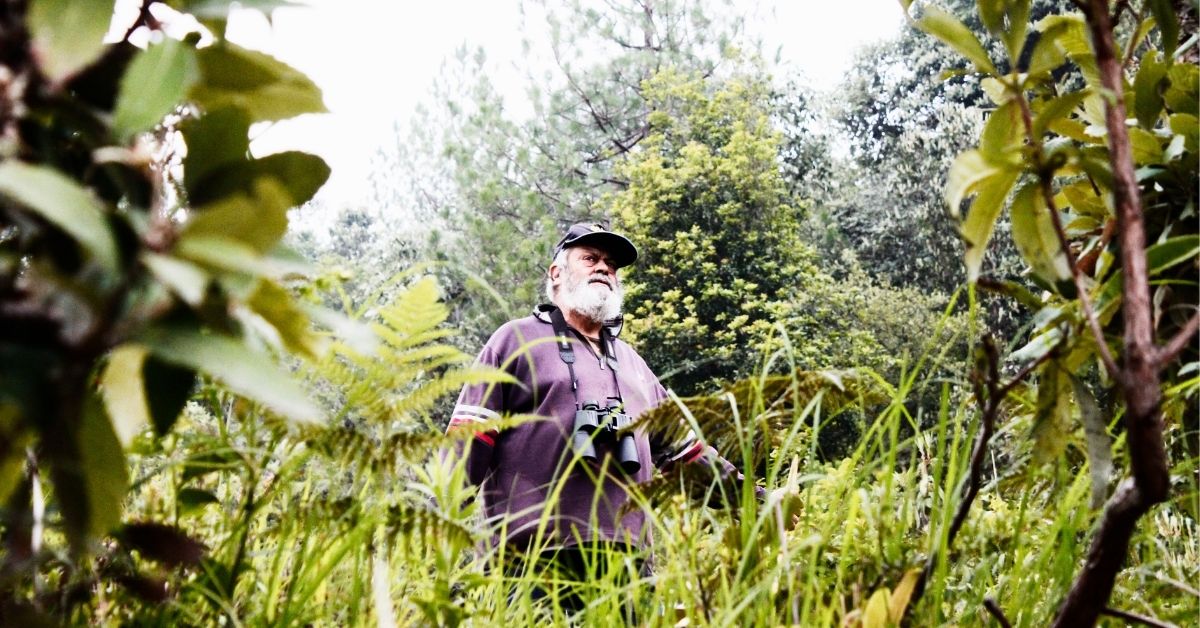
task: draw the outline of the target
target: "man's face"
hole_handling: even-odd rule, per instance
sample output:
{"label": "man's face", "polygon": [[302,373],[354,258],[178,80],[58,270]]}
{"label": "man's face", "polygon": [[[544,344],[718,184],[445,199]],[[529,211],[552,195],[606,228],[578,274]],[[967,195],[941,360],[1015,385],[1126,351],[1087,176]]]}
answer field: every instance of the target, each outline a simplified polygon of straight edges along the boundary
{"label": "man's face", "polygon": [[573,310],[591,320],[598,322],[614,317],[620,313],[623,297],[623,291],[610,255],[603,249],[582,245],[567,249],[566,268],[551,266],[551,275],[559,289],[559,305],[565,309]]}

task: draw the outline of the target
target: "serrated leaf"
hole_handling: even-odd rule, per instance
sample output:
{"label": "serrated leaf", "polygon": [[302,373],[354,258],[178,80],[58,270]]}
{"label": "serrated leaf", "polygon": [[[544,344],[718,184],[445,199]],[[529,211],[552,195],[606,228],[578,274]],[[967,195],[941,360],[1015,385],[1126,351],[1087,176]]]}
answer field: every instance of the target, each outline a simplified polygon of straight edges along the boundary
{"label": "serrated leaf", "polygon": [[114,238],[106,218],[105,206],[86,188],[50,167],[26,164],[12,158],[0,164],[0,194],[36,213],[75,239],[106,269],[115,271],[119,263],[119,256]]}
{"label": "serrated leaf", "polygon": [[1048,283],[1053,284],[1070,278],[1069,266],[1061,246],[1037,181],[1021,187],[1015,195],[1011,207],[1012,229],[1013,240],[1022,256],[1033,272]]}
{"label": "serrated leaf", "polygon": [[1075,14],[1051,15],[1040,20],[1037,27],[1045,36],[1052,33],[1054,42],[1065,52],[1067,57],[1079,67],[1088,85],[1094,88],[1101,88],[1102,84],[1094,55],[1091,49],[1090,37],[1087,25],[1082,16]]}
{"label": "serrated leaf", "polygon": [[69,78],[99,57],[105,48],[103,40],[112,18],[114,4],[112,0],[30,0],[27,16],[27,25],[30,32],[32,53],[43,73],[51,82],[59,83]]}
{"label": "serrated leaf", "polygon": [[1094,396],[1086,385],[1077,378],[1070,377],[1076,402],[1079,408],[1085,431],[1091,484],[1091,505],[1093,509],[1100,508],[1107,499],[1108,484],[1111,478],[1113,466],[1111,449],[1112,441],[1107,432],[1107,422]]}
{"label": "serrated leaf", "polygon": [[124,344],[109,353],[108,362],[101,378],[101,392],[105,407],[121,446],[126,449],[136,436],[152,423],[142,373],[143,366],[147,353],[146,348],[135,344]]}
{"label": "serrated leaf", "polygon": [[208,374],[232,392],[261,403],[275,412],[299,422],[314,423],[320,421],[321,413],[312,403],[303,389],[268,358],[251,350],[235,338],[214,333],[208,334],[188,327],[154,327],[139,335],[137,341],[147,346],[155,356],[166,362]]}
{"label": "serrated leaf", "polygon": [[223,40],[218,44],[198,51],[198,58],[203,80],[195,85],[190,96],[205,109],[212,110],[223,107],[238,107],[247,111],[254,122],[280,120],[307,113],[327,113],[320,89],[307,76],[288,65],[266,54],[243,48]]}
{"label": "serrated leaf", "polygon": [[996,221],[1002,210],[1008,194],[1017,178],[1017,172],[1003,171],[994,176],[990,177],[978,185],[978,194],[972,203],[961,230],[965,248],[964,255],[968,281],[973,282],[978,279],[984,255],[993,232]]}
{"label": "serrated leaf", "polygon": [[1164,53],[1168,58],[1172,56],[1179,42],[1180,29],[1175,7],[1170,0],[1147,0],[1147,5],[1159,28]]}
{"label": "serrated leaf", "polygon": [[191,87],[199,77],[194,49],[190,45],[168,38],[162,42],[139,52],[131,63],[122,78],[113,116],[113,133],[119,140],[126,140],[133,134],[153,128],[161,119],[183,101]]}
{"label": "serrated leaf", "polygon": [[1141,63],[1138,68],[1138,75],[1133,78],[1133,109],[1138,119],[1138,124],[1147,130],[1154,127],[1158,121],[1158,115],[1163,109],[1163,96],[1160,89],[1166,76],[1166,63],[1163,59],[1163,55],[1156,50],[1146,50],[1146,54],[1141,55]]}
{"label": "serrated leaf", "polygon": [[982,45],[973,33],[960,21],[950,13],[935,6],[925,6],[921,18],[916,21],[917,27],[934,36],[953,48],[973,63],[978,71],[988,74],[996,74],[995,68]]}

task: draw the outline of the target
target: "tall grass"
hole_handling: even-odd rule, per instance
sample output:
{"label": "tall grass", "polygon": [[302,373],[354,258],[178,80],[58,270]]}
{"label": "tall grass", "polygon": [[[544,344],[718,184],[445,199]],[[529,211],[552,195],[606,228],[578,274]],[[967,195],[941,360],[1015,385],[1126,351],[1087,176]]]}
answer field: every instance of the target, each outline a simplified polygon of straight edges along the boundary
{"label": "tall grass", "polygon": [[[836,386],[813,391],[808,374],[795,370],[785,345],[763,359],[760,374],[741,389],[748,394],[714,396],[705,403],[723,403],[727,437],[704,432],[714,424],[692,408],[698,400],[677,400],[681,415],[769,492],[760,502],[747,487],[716,481],[699,485],[687,474],[669,476],[631,494],[632,503],[646,511],[654,542],[645,550],[589,560],[580,591],[587,607],[577,615],[534,597],[537,591],[555,591],[554,578],[533,560],[550,539],[543,534],[521,558],[513,548],[491,549],[485,541],[498,530],[486,526],[462,469],[432,451],[447,442],[438,429],[436,399],[414,406],[392,397],[428,389],[440,371],[431,368],[407,389],[385,390],[386,362],[359,361],[357,395],[371,395],[404,413],[342,411],[346,425],[315,434],[273,422],[253,407],[210,389],[191,404],[174,436],[139,455],[130,517],[173,520],[209,545],[208,559],[197,569],[161,572],[173,589],[169,602],[155,605],[122,598],[83,609],[80,619],[155,624],[294,625],[623,625],[631,614],[640,625],[892,625],[903,612],[912,625],[981,625],[991,622],[982,603],[992,597],[1016,626],[1041,626],[1050,617],[1077,569],[1098,512],[1090,508],[1087,464],[1069,456],[1046,468],[1031,465],[1019,402],[1001,424],[982,492],[953,547],[947,547],[947,528],[957,506],[979,413],[974,401],[956,381],[931,381],[928,364],[944,359],[932,350],[890,383],[870,373],[856,374],[875,394],[845,408],[827,403]],[[1160,507],[1140,530],[1112,601],[1121,608],[1186,625],[1200,614],[1200,539],[1196,524],[1196,460],[1176,460],[1178,500]],[[848,416],[859,416],[857,445],[844,456],[826,459],[817,444],[823,430],[844,428]],[[939,556],[920,601],[909,608],[912,582],[928,556]],[[782,371],[790,375],[791,402],[781,405],[768,384]],[[339,429],[367,449],[348,459],[337,448]],[[393,465],[381,454],[399,435],[426,447],[397,447]],[[939,402],[925,414],[911,400],[931,390]],[[436,356],[431,339],[406,348]]]}

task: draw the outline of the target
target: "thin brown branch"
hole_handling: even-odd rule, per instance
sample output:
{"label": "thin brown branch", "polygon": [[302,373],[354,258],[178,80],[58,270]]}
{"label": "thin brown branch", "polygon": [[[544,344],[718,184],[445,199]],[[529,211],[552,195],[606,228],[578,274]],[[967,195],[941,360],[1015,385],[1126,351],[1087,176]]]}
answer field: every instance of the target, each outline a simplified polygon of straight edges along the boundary
{"label": "thin brown branch", "polygon": [[[977,367],[972,377],[976,398],[982,408],[979,431],[973,446],[968,472],[961,489],[962,496],[947,533],[945,552],[950,551],[969,513],[981,487],[988,445],[995,431],[995,424],[1002,404],[1011,390],[1037,367],[1057,353],[1058,346],[1024,367],[1008,382],[1002,385],[999,370],[999,353],[991,336],[986,336],[983,341],[983,368]],[[940,555],[935,550],[929,557],[915,586],[909,608],[914,607],[924,594],[928,579],[936,567]]]}
{"label": "thin brown branch", "polygon": [[1017,98],[1026,132],[1027,141],[1034,150],[1034,156],[1038,166],[1039,187],[1052,221],[1059,245],[1068,263],[1068,268],[1082,308],[1086,324],[1093,336],[1097,346],[1097,350],[1108,374],[1116,379],[1121,373],[1109,348],[1102,329],[1096,316],[1078,263],[1072,251],[1054,200],[1052,185],[1054,173],[1043,169],[1044,158],[1042,140],[1034,135],[1034,127],[1031,110],[1024,93],[1020,93]]}
{"label": "thin brown branch", "polygon": [[1129,622],[1140,624],[1157,628],[1178,628],[1175,624],[1164,622],[1158,619],[1138,614],[1109,607],[1105,607],[1101,612],[1101,614],[1122,619]]}
{"label": "thin brown branch", "polygon": [[998,604],[993,598],[987,597],[984,601],[984,607],[996,620],[1003,628],[1011,628],[1012,624],[1007,618]]}
{"label": "thin brown branch", "polygon": [[1155,361],[1160,369],[1172,362],[1190,343],[1194,342],[1194,338],[1200,328],[1200,313],[1193,315],[1177,333],[1164,345],[1158,350]]}

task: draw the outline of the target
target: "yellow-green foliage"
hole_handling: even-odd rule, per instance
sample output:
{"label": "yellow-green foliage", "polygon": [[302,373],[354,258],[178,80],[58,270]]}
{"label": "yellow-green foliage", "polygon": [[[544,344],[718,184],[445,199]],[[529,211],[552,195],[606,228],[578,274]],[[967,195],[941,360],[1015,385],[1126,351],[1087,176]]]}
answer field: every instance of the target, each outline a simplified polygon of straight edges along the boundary
{"label": "yellow-green foliage", "polygon": [[771,332],[771,322],[784,313],[797,276],[814,268],[801,265],[811,257],[797,237],[798,204],[788,194],[777,164],[778,138],[768,125],[767,84],[759,77],[737,77],[720,84],[667,69],[645,83],[645,94],[652,108],[649,136],[642,142],[642,152],[622,168],[630,186],[609,199],[620,226],[642,249],[642,258],[628,281],[628,309],[633,316],[629,332],[638,339],[650,366],[664,373],[676,373],[668,382],[679,391],[691,392],[715,379],[727,379],[744,372],[745,348],[759,345]]}

